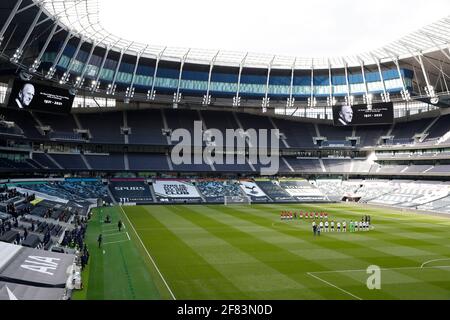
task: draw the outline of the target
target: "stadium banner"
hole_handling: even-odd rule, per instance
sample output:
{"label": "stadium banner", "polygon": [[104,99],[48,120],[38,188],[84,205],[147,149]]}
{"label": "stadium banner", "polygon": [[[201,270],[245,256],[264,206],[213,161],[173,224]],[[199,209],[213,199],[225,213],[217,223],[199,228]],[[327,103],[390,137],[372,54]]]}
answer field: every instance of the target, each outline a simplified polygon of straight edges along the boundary
{"label": "stadium banner", "polygon": [[74,99],[74,95],[70,94],[69,90],[61,88],[47,86],[28,81],[24,81],[17,79],[14,82],[7,106],[17,109],[39,111],[55,113],[70,113]]}
{"label": "stadium banner", "polygon": [[325,201],[327,200],[326,196],[322,192],[322,191],[315,186],[310,184],[307,180],[280,180],[280,186],[291,196],[298,201],[304,202],[308,202]]}
{"label": "stadium banner", "polygon": [[69,182],[101,182],[101,179],[99,178],[65,178],[64,181]]}
{"label": "stadium banner", "polygon": [[65,289],[61,288],[53,288],[37,287],[24,285],[8,282],[0,282],[0,301],[17,300],[63,300],[65,293]]}
{"label": "stadium banner", "polygon": [[[7,262],[0,272],[0,280],[3,281],[13,282],[40,287],[57,288],[65,288],[67,280],[69,276],[67,273],[68,268],[74,264],[76,256],[72,254],[65,254],[23,247],[19,247],[18,251],[14,255],[9,257]],[[15,249],[9,244],[0,243],[0,252],[4,250],[10,251]]]}
{"label": "stadium banner", "polygon": [[255,179],[256,183],[259,188],[271,199],[276,202],[295,202],[295,199],[281,187],[279,182],[277,180],[263,179]]}
{"label": "stadium banner", "polygon": [[152,194],[148,185],[144,179],[110,179],[110,190],[116,201],[123,203],[133,203],[140,204],[153,203],[154,201]]}
{"label": "stadium banner", "polygon": [[157,180],[153,183],[153,187],[155,195],[157,202],[165,203],[169,202],[176,203],[199,203],[203,201],[195,186],[187,180],[171,179],[160,179],[162,180]]}
{"label": "stadium banner", "polygon": [[196,184],[199,191],[207,202],[214,203],[224,203],[225,199],[225,196],[232,197],[241,197],[245,195],[240,187],[239,182],[231,180],[211,179],[205,179],[203,180],[197,180]]}
{"label": "stadium banner", "polygon": [[253,202],[269,202],[270,198],[265,194],[263,190],[261,190],[255,182],[247,180],[240,180],[240,187],[251,200]]}
{"label": "stadium banner", "polygon": [[371,105],[361,104],[351,106],[347,105],[333,107],[333,117],[335,126],[343,126],[366,125],[391,124],[393,123],[394,115],[394,110],[392,101],[387,103],[376,103]]}

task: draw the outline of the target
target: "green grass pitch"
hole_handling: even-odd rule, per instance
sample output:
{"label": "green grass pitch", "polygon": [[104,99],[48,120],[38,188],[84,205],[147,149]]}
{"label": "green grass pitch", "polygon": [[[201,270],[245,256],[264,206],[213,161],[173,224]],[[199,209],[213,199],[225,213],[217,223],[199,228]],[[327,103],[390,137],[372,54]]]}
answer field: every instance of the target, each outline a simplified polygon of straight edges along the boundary
{"label": "green grass pitch", "polygon": [[[75,294],[73,299],[340,299],[450,299],[450,219],[385,209],[340,204],[298,205],[261,204],[248,206],[192,205],[116,207],[96,209],[88,228],[87,241],[91,254],[89,265],[84,272],[85,289]],[[363,214],[371,214],[374,229],[367,232],[347,233],[324,233],[319,237],[313,237],[310,220],[280,221],[281,210],[326,211],[334,220],[360,220]],[[369,290],[366,284],[369,275],[366,271],[371,264],[381,267],[381,290]],[[104,237],[102,248],[97,247],[97,236],[101,231]],[[100,223],[107,214],[112,217],[113,224]],[[118,233],[117,219],[124,221],[125,229]]]}

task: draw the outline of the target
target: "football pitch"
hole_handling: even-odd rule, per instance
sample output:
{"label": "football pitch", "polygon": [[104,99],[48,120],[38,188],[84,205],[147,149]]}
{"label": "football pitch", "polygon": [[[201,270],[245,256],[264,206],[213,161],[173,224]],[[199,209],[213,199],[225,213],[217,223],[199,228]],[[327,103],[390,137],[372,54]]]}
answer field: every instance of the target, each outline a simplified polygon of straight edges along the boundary
{"label": "football pitch", "polygon": [[[369,299],[450,299],[450,218],[403,212],[397,210],[341,204],[262,204],[241,206],[205,205],[165,205],[116,207],[96,209],[88,227],[87,238],[90,254],[89,264],[84,273],[85,290],[75,293],[74,299],[304,299],[364,300]],[[312,235],[311,220],[280,221],[281,210],[327,212],[330,220],[341,221],[360,220],[364,214],[371,214],[373,229],[369,231],[322,233],[320,237]],[[366,271],[369,266],[380,267],[380,289],[368,290],[367,281],[370,276]],[[102,247],[98,249],[97,238],[100,232],[104,237]],[[112,224],[101,223],[108,213],[112,219]],[[125,227],[120,233],[116,226],[120,218]]]}

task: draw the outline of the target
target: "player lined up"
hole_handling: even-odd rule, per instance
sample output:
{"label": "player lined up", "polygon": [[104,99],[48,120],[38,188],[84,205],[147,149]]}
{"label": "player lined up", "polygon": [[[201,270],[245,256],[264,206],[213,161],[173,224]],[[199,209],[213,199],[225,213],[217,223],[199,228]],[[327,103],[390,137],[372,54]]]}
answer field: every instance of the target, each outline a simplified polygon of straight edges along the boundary
{"label": "player lined up", "polygon": [[305,212],[301,211],[299,212],[293,211],[295,212],[289,211],[282,211],[280,214],[280,219],[283,220],[304,219],[328,219],[328,213],[324,212]]}
{"label": "player lined up", "polygon": [[[312,226],[314,235],[320,235],[321,232],[347,232],[347,222],[345,221],[339,222],[341,221],[335,222],[333,219],[331,222],[325,221],[326,222],[320,221],[317,225],[316,221],[312,221]],[[367,221],[352,221],[352,219],[349,223],[349,231],[351,232],[364,231],[368,231],[370,228],[370,223]]]}

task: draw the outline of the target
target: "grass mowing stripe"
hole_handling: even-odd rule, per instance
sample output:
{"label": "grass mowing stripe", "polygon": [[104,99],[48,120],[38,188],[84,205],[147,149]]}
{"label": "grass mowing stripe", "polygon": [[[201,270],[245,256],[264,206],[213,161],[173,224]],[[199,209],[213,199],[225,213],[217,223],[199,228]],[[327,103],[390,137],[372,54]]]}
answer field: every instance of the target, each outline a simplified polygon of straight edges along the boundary
{"label": "grass mowing stripe", "polygon": [[134,300],[136,297],[130,274],[122,248],[123,247],[119,247],[120,254],[122,259],[122,264],[125,271],[126,276],[129,290],[131,292],[131,296]]}
{"label": "grass mowing stripe", "polygon": [[[176,218],[172,211],[175,206],[161,206],[156,209],[153,207],[146,208],[148,214],[141,216],[142,220],[146,225],[150,223],[158,228],[158,232],[152,232],[145,235],[144,239],[149,238],[159,246],[159,250],[152,252],[158,256],[158,260],[165,273],[170,279],[177,292],[177,296],[182,298],[217,299],[246,299],[250,298],[246,293],[242,291],[221,274],[211,265],[200,256],[199,253],[189,247],[185,242],[185,237],[181,238],[171,230],[171,226],[166,227],[160,220],[162,216],[167,216]],[[174,221],[177,225],[183,222],[177,219]]]}
{"label": "grass mowing stripe", "polygon": [[[162,294],[170,296],[162,280],[150,260],[146,258],[145,247],[151,248],[152,255],[170,287],[177,293],[177,298],[188,299],[248,299],[374,299],[450,299],[450,225],[447,218],[406,213],[384,208],[367,208],[343,204],[281,204],[259,204],[250,206],[191,205],[129,207],[103,210],[112,210],[113,219],[125,215],[127,229],[135,228],[130,241],[105,246],[105,256],[94,249],[98,231],[113,234],[115,228],[93,221],[88,230],[87,241],[91,243],[90,282],[86,298],[141,298],[146,287],[135,281],[141,278],[141,283],[153,281],[147,277],[152,274]],[[336,220],[359,220],[363,214],[371,214],[376,228],[369,232],[346,233],[325,233],[319,238],[314,238],[311,229],[311,220],[280,221],[279,214],[281,210],[326,211]],[[369,290],[366,286],[367,275],[366,268],[371,263],[382,267],[382,290]],[[134,269],[138,260],[147,270],[137,276]],[[126,239],[130,237],[117,235],[109,237],[108,241]]]}
{"label": "grass mowing stripe", "polygon": [[321,281],[343,292],[357,299],[358,300],[363,300],[363,299],[341,288],[313,274],[309,273],[306,273],[309,275],[320,281]]}
{"label": "grass mowing stripe", "polygon": [[[436,231],[434,227],[424,228],[418,228],[410,227],[410,223],[405,221],[401,224],[396,224],[391,228],[392,234],[392,241],[388,235],[377,236],[376,233],[370,233],[364,234],[372,238],[382,237],[386,241],[391,242],[398,245],[412,247],[416,248],[421,247],[428,247],[428,250],[434,251],[432,254],[442,255],[442,236],[434,236],[434,240],[425,238],[424,240],[417,239],[417,236],[426,234],[429,238],[431,233],[435,233]],[[334,211],[341,215],[340,213],[338,208],[342,207],[346,210],[350,209],[354,209],[354,206],[339,205],[336,209],[329,205],[321,206],[329,211]],[[382,225],[386,223],[386,221],[378,221],[379,219],[377,215],[377,227],[376,231],[383,231],[383,228],[379,228],[380,223]],[[381,245],[382,243],[378,246],[381,248],[389,248],[389,246]],[[414,230],[414,233],[405,232],[405,230]],[[360,215],[367,213],[356,211]],[[433,249],[429,244],[435,245]],[[436,220],[436,217],[431,217],[431,219]],[[411,233],[410,237],[404,236]],[[358,210],[362,210],[362,208],[357,208]],[[345,217],[345,213],[341,216]]]}
{"label": "grass mowing stripe", "polygon": [[[252,218],[261,220],[265,219],[257,216],[250,218],[248,214],[251,210],[245,208],[241,208],[241,212],[239,214],[234,212],[240,210],[233,207],[233,210],[225,210],[217,209],[228,215],[234,216],[238,219],[246,220],[252,222]],[[391,259],[392,263],[398,263],[398,261],[403,259],[403,262],[412,265],[409,262],[413,262],[413,260],[404,258],[405,257],[400,257],[395,255],[391,255]],[[380,240],[378,241],[382,244],[377,248],[367,248],[364,250],[371,251],[380,251],[383,253],[387,253],[383,249],[387,244]],[[382,257],[383,262],[388,259],[382,254],[378,254],[379,257]],[[342,234],[337,233],[332,235],[337,237],[339,236],[342,238]],[[218,218],[220,215],[211,215],[211,217]],[[438,286],[434,286],[434,290],[439,290]],[[374,263],[372,262],[367,262],[366,266]],[[343,237],[344,241],[348,241],[349,240]],[[261,224],[265,225],[268,223],[264,222]],[[433,287],[430,283],[428,287]],[[411,282],[416,280],[410,279]],[[373,257],[371,261],[374,261]],[[341,242],[339,245],[342,246]],[[357,259],[353,259],[353,261]],[[341,240],[342,242],[342,239],[338,239]]]}
{"label": "grass mowing stripe", "polygon": [[149,253],[146,246],[144,244],[135,229],[133,225],[129,219],[125,211],[123,210],[122,206],[119,206],[119,207],[126,218],[131,227],[133,231],[137,237],[140,243],[144,249],[150,259],[150,260],[167,288],[173,300],[176,300],[176,298],[172,291],[168,285],[165,279],[161,273],[158,267],[152,257]]}
{"label": "grass mowing stripe", "polygon": [[[321,244],[324,238],[329,237],[333,237],[332,241],[335,242],[332,247],[336,249],[346,247],[345,242],[347,242],[347,249],[349,244],[351,248],[362,248],[367,249],[366,253],[371,253],[370,257],[379,256],[385,258],[385,252],[380,253],[379,250],[372,248],[367,248],[367,246],[354,241],[349,242],[349,237],[353,237],[348,232],[347,234],[341,233],[329,233],[322,235],[320,241],[315,241],[311,231],[308,231],[307,236],[310,240],[312,245],[320,246],[321,247],[326,248],[325,244]],[[238,219],[239,219],[264,226],[267,224],[266,219],[261,217],[260,215],[253,215],[249,218],[248,211],[243,210],[242,208],[240,212],[237,208],[239,214],[234,212],[224,211],[225,214],[233,216]],[[298,232],[289,230],[276,230],[279,232],[289,235],[298,237]],[[364,263],[364,265],[368,266],[374,263],[363,258],[359,257],[360,262]],[[352,263],[359,261],[353,257]],[[326,244],[329,248],[330,243]],[[364,237],[364,235],[359,235],[360,237]],[[309,230],[309,226],[306,228]],[[349,255],[348,258],[352,258]]]}
{"label": "grass mowing stripe", "polygon": [[[323,268],[321,265],[313,261],[294,254],[269,242],[260,239],[250,234],[240,231],[235,227],[219,221],[215,220],[215,215],[205,212],[193,211],[190,206],[185,206],[182,213],[177,213],[195,224],[206,229],[211,230],[211,233],[229,243],[238,250],[245,252],[261,262],[278,271],[284,274],[293,280],[299,282],[301,286],[309,287],[312,292],[326,298],[331,296],[336,297],[329,289],[321,290],[314,284],[315,280],[310,278],[306,273],[301,270],[305,268],[309,270]],[[305,290],[304,294],[309,294],[311,299],[311,292]],[[223,228],[213,228],[219,226]]]}
{"label": "grass mowing stripe", "polygon": [[[172,212],[183,213],[185,208],[170,206],[170,210],[158,210],[158,212],[153,214],[156,218],[174,233],[193,250],[199,254],[205,261],[241,290],[252,293],[255,298],[267,298],[267,293],[288,288],[291,290],[306,289],[283,274],[282,274],[266,265],[262,265],[258,260],[244,252],[238,251],[228,243],[210,233],[209,230],[195,225],[183,217],[183,214],[178,215],[168,214]],[[179,228],[179,226],[189,226],[188,231],[184,228]]]}
{"label": "grass mowing stripe", "polygon": [[[123,235],[126,240],[120,243],[113,244],[109,244],[100,249],[98,248],[97,239],[98,235],[106,230],[117,230],[117,226],[114,223],[122,218],[121,213],[116,207],[104,207],[93,210],[93,214],[88,225],[85,241],[89,248],[90,253],[89,266],[89,274],[83,273],[83,277],[90,277],[85,283],[84,289],[80,293],[75,295],[73,299],[105,299],[109,300],[124,299],[160,299],[161,297],[150,275],[149,270],[144,260],[138,250],[134,242],[129,240]],[[113,220],[113,224],[104,224],[102,217],[108,213]]]}

